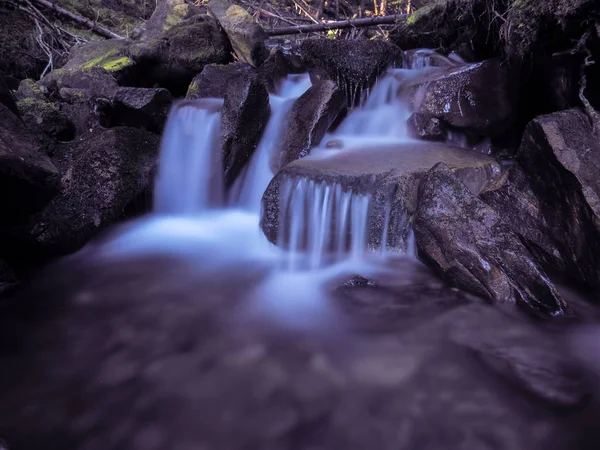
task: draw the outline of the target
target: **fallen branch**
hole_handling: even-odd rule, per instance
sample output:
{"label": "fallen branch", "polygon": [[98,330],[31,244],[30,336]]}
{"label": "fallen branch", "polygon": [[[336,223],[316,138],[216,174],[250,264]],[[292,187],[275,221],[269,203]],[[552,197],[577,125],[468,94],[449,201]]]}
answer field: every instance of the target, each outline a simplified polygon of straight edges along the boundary
{"label": "fallen branch", "polygon": [[407,14],[396,14],[387,16],[373,17],[356,19],[352,19],[322,23],[311,25],[303,25],[265,30],[269,36],[276,36],[307,33],[312,32],[319,32],[337,29],[356,28],[367,27],[381,25],[391,25],[407,17]]}
{"label": "fallen branch", "polygon": [[122,37],[115,33],[105,28],[98,25],[92,21],[58,6],[50,1],[46,0],[29,0],[31,2],[48,9],[54,11],[57,15],[65,17],[72,21],[89,28],[92,31],[97,34],[107,38],[122,39]]}

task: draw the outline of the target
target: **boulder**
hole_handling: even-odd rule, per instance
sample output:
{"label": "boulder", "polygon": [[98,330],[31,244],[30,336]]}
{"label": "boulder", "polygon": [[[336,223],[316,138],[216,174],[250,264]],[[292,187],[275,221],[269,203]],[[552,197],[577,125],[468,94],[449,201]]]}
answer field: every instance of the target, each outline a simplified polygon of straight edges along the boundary
{"label": "boulder", "polygon": [[533,313],[546,316],[570,314],[570,310],[533,256],[521,242],[519,238],[494,210],[477,198],[451,171],[445,164],[440,163],[430,170],[422,180],[419,189],[418,205],[414,220],[414,231],[419,256],[446,280],[457,287],[473,292],[496,303],[507,303],[516,304]]}
{"label": "boulder", "polygon": [[40,151],[40,143],[23,122],[6,107],[0,103],[0,190],[3,194],[0,198],[0,223],[6,223],[15,222],[44,207],[58,191],[60,186],[60,174],[49,158]]}
{"label": "boulder", "polygon": [[90,98],[95,98],[102,97],[108,99],[112,97],[119,87],[117,82],[113,76],[108,71],[101,67],[93,67],[85,70],[71,69],[57,69],[52,71],[38,82],[41,92],[48,96],[60,96],[61,89],[77,89],[85,93]]}
{"label": "boulder", "polygon": [[[500,176],[500,166],[494,159],[474,152],[431,142],[414,142],[403,144],[371,144],[359,143],[352,147],[351,142],[337,141],[335,146],[316,149],[308,156],[284,166],[272,180],[263,197],[263,214],[261,226],[268,239],[274,243],[278,243],[280,198],[286,184],[303,178],[317,182],[322,182],[331,187],[339,186],[345,192],[370,195],[368,246],[374,248],[383,248],[405,250],[412,217],[417,205],[417,192],[420,180],[437,162],[443,162],[466,183],[475,195]],[[385,234],[388,240],[383,241]]]}
{"label": "boulder", "polygon": [[82,140],[60,147],[53,159],[62,176],[62,188],[60,193],[41,211],[30,218],[28,226],[24,229],[17,230],[23,240],[32,242],[45,251],[52,254],[66,254],[77,250],[100,230],[120,219],[129,203],[135,200],[137,196],[149,187],[159,148],[159,137],[146,131],[123,127],[119,127],[93,133]]}
{"label": "boulder", "polygon": [[572,109],[536,118],[527,127],[516,159],[528,175],[532,191],[539,200],[540,214],[550,228],[550,233],[557,248],[547,247],[554,255],[556,249],[568,272],[574,279],[593,287],[600,288],[600,150],[599,137],[593,134],[592,125],[589,118],[583,111]]}
{"label": "boulder", "polygon": [[60,69],[71,72],[85,72],[91,69],[99,68],[103,69],[107,72],[120,84],[127,84],[132,82],[136,77],[138,69],[134,61],[130,58],[129,51],[130,42],[125,39],[104,39],[84,43],[74,46],[69,53],[69,61]]}
{"label": "boulder", "polygon": [[374,84],[378,76],[387,70],[390,66],[401,65],[402,61],[402,51],[394,45],[386,41],[361,39],[345,40],[317,39],[303,39],[299,49],[302,56],[307,65],[321,70],[345,92],[348,105],[353,106],[360,102],[363,93]]}
{"label": "boulder", "polygon": [[269,97],[264,85],[260,83],[255,69],[245,63],[239,62],[225,66],[213,65],[208,66],[196,77],[189,87],[187,98],[224,98],[221,120],[222,128],[222,160],[224,165],[225,183],[227,187],[231,186],[244,166],[252,156],[261,138],[270,114]]}
{"label": "boulder", "polygon": [[17,283],[17,279],[15,275],[8,265],[0,259],[0,297],[6,291]]}
{"label": "boulder", "polygon": [[538,262],[548,271],[552,273],[564,273],[567,268],[567,263],[561,253],[561,242],[566,231],[556,228],[558,223],[549,222],[544,215],[544,207],[543,203],[532,190],[531,183],[527,175],[519,164],[515,163],[504,173],[500,179],[480,195],[481,200],[496,211],[521,239]]}
{"label": "boulder", "polygon": [[50,102],[44,99],[38,99],[33,97],[29,97],[18,101],[17,106],[22,117],[26,124],[33,129],[38,128],[49,137],[62,141],[69,141],[74,138],[75,128],[73,123],[67,115]]}
{"label": "boulder", "polygon": [[124,126],[139,128],[154,132],[160,133],[164,126],[172,101],[172,97],[168,90],[160,88],[143,88],[121,87],[116,92],[109,104],[105,105],[101,112],[102,116],[102,124],[107,127]]}
{"label": "boulder", "polygon": [[268,57],[269,53],[265,46],[267,35],[262,28],[245,9],[238,5],[232,4],[231,0],[210,0],[208,4],[209,13],[218,20],[228,37],[234,52],[238,60],[245,62],[256,68],[260,66],[265,60]]}
{"label": "boulder", "polygon": [[493,59],[479,63],[427,70],[415,77],[411,77],[402,85],[400,97],[408,103],[413,111],[440,119],[447,125],[482,135],[498,135],[506,131],[513,121],[515,112],[513,97],[509,87],[508,79],[505,69],[497,59]]}
{"label": "boulder", "polygon": [[410,117],[407,120],[407,132],[412,137],[426,140],[439,141],[444,141],[447,137],[447,132],[440,120],[440,119],[421,113],[412,113]]}
{"label": "boulder", "polygon": [[141,39],[150,39],[160,37],[166,31],[185,20],[201,12],[201,8],[188,3],[184,0],[160,0],[157,4],[152,15],[145,24],[143,31],[140,35]]}
{"label": "boulder", "polygon": [[287,76],[291,74],[297,74],[305,72],[306,70],[300,57],[292,54],[286,54],[279,48],[273,48],[270,53],[269,57],[265,61],[258,69],[259,80],[265,85],[269,93],[275,93],[281,81]]}
{"label": "boulder", "polygon": [[225,33],[220,29],[217,21],[206,15],[196,15],[170,28],[159,37],[147,39],[132,43],[129,47],[129,52],[133,60],[140,65],[140,85],[151,86],[157,85],[169,89],[174,96],[184,96],[189,84],[194,76],[202,71],[207,64],[227,64],[232,60],[229,42]]}
{"label": "boulder", "polygon": [[207,98],[224,98],[229,88],[229,84],[237,78],[244,77],[254,73],[252,69],[247,63],[240,62],[223,65],[217,64],[212,64],[205,66],[201,73],[195,76],[189,86],[187,91],[186,98],[190,99]]}
{"label": "boulder", "polygon": [[338,116],[346,106],[344,93],[331,80],[326,80],[313,85],[295,101],[290,111],[282,146],[282,152],[273,152],[274,158],[271,165],[274,174],[283,166],[308,154],[312,148],[318,145]]}

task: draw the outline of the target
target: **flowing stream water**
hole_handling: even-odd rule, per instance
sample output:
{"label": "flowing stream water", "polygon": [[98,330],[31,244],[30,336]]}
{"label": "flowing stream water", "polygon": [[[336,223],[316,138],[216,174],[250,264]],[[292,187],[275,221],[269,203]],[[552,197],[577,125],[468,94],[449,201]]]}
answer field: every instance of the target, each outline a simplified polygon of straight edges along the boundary
{"label": "flowing stream water", "polygon": [[[281,197],[278,245],[270,244],[260,229],[261,197],[274,175],[269,164],[274,153],[279,151],[291,106],[311,85],[309,75],[289,75],[281,82],[278,91],[270,96],[271,115],[262,138],[253,156],[226,196],[224,190],[220,156],[220,132],[222,99],[183,100],[173,105],[163,136],[153,211],[149,216],[131,224],[102,246],[103,256],[121,258],[151,254],[173,254],[194,259],[200,263],[204,272],[228,271],[250,264],[269,273],[257,290],[262,298],[278,298],[284,290],[290,304],[303,305],[303,316],[309,316],[307,308],[321,316],[324,302],[318,301],[325,286],[335,286],[352,275],[378,272],[373,262],[388,254],[390,210],[388,205],[379,249],[367,248],[373,197],[367,193],[353,192],[351,188],[303,178],[290,178],[283,183],[280,190]],[[318,157],[328,150],[323,145],[330,140],[339,140],[348,148],[374,143],[391,145],[409,141],[405,124],[410,111],[397,97],[404,82],[429,66],[417,57],[414,64],[420,69],[390,69],[376,84],[363,104],[351,112],[334,132],[328,134],[320,147],[313,149],[309,157]],[[286,306],[279,312],[297,321],[301,315]],[[406,255],[413,257],[414,249],[409,236]],[[295,296],[289,293],[297,287]],[[276,304],[269,309],[277,310]]]}

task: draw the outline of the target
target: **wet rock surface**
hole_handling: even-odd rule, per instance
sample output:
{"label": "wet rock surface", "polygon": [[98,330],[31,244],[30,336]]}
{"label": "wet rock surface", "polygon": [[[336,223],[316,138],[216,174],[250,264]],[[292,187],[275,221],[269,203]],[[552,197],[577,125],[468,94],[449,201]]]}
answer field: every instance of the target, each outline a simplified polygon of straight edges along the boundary
{"label": "wet rock surface", "polygon": [[408,80],[402,88],[401,97],[410,104],[413,111],[442,120],[446,124],[459,129],[464,129],[483,135],[496,135],[506,131],[514,117],[514,105],[506,71],[498,59],[478,63],[430,70]]}
{"label": "wet rock surface", "polygon": [[104,117],[103,124],[108,127],[121,126],[125,126],[143,129],[154,132],[161,132],[165,124],[172,101],[172,96],[168,90],[159,88],[133,88],[121,87],[115,93],[109,104],[105,105],[101,113]]}
{"label": "wet rock surface", "polygon": [[441,162],[430,170],[421,181],[417,208],[414,221],[414,230],[419,256],[429,264],[446,280],[456,286],[478,294],[496,303],[514,303],[536,314],[553,316],[572,313],[533,256],[521,242],[519,238],[497,213],[472,194],[466,186]]}
{"label": "wet rock surface", "polygon": [[[595,403],[581,404],[576,401],[589,387],[581,377],[581,367],[571,364],[557,334],[547,333],[532,324],[479,304],[477,300],[444,287],[433,277],[416,268],[417,276],[404,275],[405,287],[389,285],[379,278],[372,287],[346,287],[331,299],[335,312],[331,322],[311,331],[289,330],[265,317],[243,318],[243,327],[237,320],[244,304],[243,293],[249,286],[204,277],[190,266],[169,260],[152,259],[115,264],[74,260],[52,270],[12,301],[0,318],[1,344],[16,338],[20,352],[9,352],[0,344],[3,367],[0,410],[0,432],[10,448],[85,449],[117,448],[144,449],[165,446],[182,449],[225,447],[229,449],[262,448],[373,449],[457,449],[473,448],[594,450],[597,440],[595,428],[589,428],[597,414]],[[488,358],[505,361],[507,370],[489,364]],[[532,395],[549,401],[529,401]],[[36,311],[35,320],[25,311]]]}
{"label": "wet rock surface", "polygon": [[39,140],[26,126],[24,122],[5,106],[0,103],[0,192],[4,193],[0,197],[0,223],[17,221],[42,208],[58,191],[60,184],[60,176],[57,169],[49,158],[43,154]]}
{"label": "wet rock surface", "polygon": [[277,242],[279,215],[279,204],[280,186],[284,181],[301,177],[331,185],[339,183],[344,190],[373,196],[372,209],[370,215],[372,221],[369,240],[369,245],[379,246],[386,214],[390,208],[390,230],[397,230],[397,237],[389,243],[391,249],[404,246],[403,241],[408,230],[407,221],[414,213],[417,206],[417,189],[421,178],[438,162],[443,161],[476,194],[500,176],[500,167],[494,159],[477,153],[436,143],[417,142],[404,144],[373,146],[356,144],[354,148],[342,148],[349,143],[340,141],[341,148],[326,148],[308,157],[288,164],[272,180],[263,197],[263,215],[261,225],[270,242]]}
{"label": "wet rock surface", "polygon": [[592,126],[588,116],[580,110],[567,110],[537,118],[529,124],[523,138],[517,159],[529,176],[532,190],[539,200],[540,213],[551,228],[551,233],[555,238],[560,256],[564,261],[568,272],[574,279],[596,288],[600,287],[600,147],[597,136],[593,135]]}
{"label": "wet rock surface", "polygon": [[224,104],[221,112],[222,142],[221,147],[225,181],[227,187],[231,186],[244,166],[250,159],[257,147],[270,115],[269,96],[265,87],[260,81],[256,70],[246,63],[240,62],[226,65],[207,65],[202,72],[194,78],[188,89],[186,98],[192,99],[205,98],[224,98]]}
{"label": "wet rock surface", "polygon": [[390,67],[402,64],[402,53],[399,48],[386,41],[361,39],[351,40],[305,39],[300,45],[299,51],[308,66],[321,70],[344,91],[348,105],[353,106],[359,102],[362,94],[374,84],[378,76],[385,72]]}
{"label": "wet rock surface", "polygon": [[51,254],[66,254],[77,250],[100,230],[120,219],[129,203],[150,186],[152,171],[155,167],[159,141],[159,137],[154,134],[133,128],[119,127],[108,130],[98,131],[77,142],[59,147],[52,160],[60,172],[60,193],[41,211],[28,219],[28,224],[11,230],[15,242],[21,241]]}
{"label": "wet rock surface", "polygon": [[272,164],[272,168],[275,173],[282,167],[293,161],[306,156],[312,148],[318,145],[338,116],[346,107],[345,96],[333,81],[325,80],[313,85],[301,96],[295,101],[289,114],[288,125],[284,138],[282,148],[282,154],[276,154]]}
{"label": "wet rock surface", "polygon": [[419,112],[411,114],[407,121],[408,134],[412,137],[426,140],[439,141],[444,141],[447,136],[447,132],[439,119]]}
{"label": "wet rock surface", "polygon": [[273,48],[264,63],[258,69],[258,75],[260,80],[265,86],[269,93],[275,93],[282,79],[290,74],[297,74],[305,72],[304,64],[300,55],[286,54],[279,48]]}

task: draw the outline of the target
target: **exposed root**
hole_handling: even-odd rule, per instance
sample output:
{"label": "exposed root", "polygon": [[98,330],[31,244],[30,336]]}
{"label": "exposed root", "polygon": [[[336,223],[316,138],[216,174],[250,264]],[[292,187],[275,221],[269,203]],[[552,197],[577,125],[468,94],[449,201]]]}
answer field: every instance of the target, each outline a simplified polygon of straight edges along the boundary
{"label": "exposed root", "polygon": [[592,132],[595,136],[600,137],[600,113],[595,110],[585,95],[585,91],[587,88],[587,82],[586,69],[596,63],[591,52],[587,46],[587,42],[591,35],[591,31],[587,31],[580,39],[576,46],[571,52],[573,54],[584,52],[586,55],[582,64],[581,69],[580,81],[579,98],[590,120],[592,127]]}

